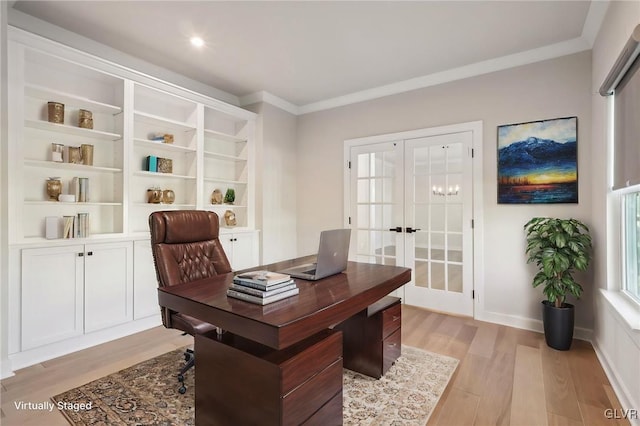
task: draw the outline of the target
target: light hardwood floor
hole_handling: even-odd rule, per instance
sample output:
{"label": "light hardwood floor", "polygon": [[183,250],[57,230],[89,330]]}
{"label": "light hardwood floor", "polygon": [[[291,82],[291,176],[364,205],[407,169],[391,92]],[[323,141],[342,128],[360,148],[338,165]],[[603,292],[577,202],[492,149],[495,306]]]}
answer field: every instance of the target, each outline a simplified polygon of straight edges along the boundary
{"label": "light hardwood floor", "polygon": [[[503,425],[519,426],[562,425],[572,426],[629,425],[628,421],[607,419],[604,413],[607,408],[622,410],[589,342],[575,340],[568,352],[555,351],[547,347],[541,334],[474,320],[432,312],[404,305],[403,310],[403,343],[459,359],[460,363],[445,392],[428,422],[428,426]],[[17,372],[15,376],[1,381],[1,425],[67,425],[60,412],[24,411],[16,410],[14,401],[38,402],[45,401],[54,395],[192,342],[192,338],[160,327],[26,368]]]}

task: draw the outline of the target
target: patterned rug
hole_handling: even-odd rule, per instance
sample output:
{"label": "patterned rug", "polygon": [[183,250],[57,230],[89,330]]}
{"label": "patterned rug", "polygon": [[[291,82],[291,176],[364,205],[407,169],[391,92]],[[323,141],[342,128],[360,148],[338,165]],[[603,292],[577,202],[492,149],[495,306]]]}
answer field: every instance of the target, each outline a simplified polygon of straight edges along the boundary
{"label": "patterned rug", "polygon": [[[64,406],[63,413],[72,425],[194,425],[194,375],[191,370],[185,377],[187,392],[183,395],[179,394],[175,373],[184,362],[182,348],[149,360],[53,397],[56,406]],[[407,346],[403,346],[401,356],[382,379],[378,380],[344,369],[343,384],[344,425],[417,425],[424,426],[458,365],[458,360]]]}

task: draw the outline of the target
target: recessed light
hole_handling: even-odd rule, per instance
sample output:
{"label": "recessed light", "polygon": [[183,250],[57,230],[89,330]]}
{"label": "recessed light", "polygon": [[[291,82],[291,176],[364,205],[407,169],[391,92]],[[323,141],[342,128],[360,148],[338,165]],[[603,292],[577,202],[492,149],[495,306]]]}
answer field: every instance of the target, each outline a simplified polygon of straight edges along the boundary
{"label": "recessed light", "polygon": [[202,38],[195,36],[193,37],[191,37],[190,41],[193,46],[198,47],[203,47],[204,45],[204,41]]}

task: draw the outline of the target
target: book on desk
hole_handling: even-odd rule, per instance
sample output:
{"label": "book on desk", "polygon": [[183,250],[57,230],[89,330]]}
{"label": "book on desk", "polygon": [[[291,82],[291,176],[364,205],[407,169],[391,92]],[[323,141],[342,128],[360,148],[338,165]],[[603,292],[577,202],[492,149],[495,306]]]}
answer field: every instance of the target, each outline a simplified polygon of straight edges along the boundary
{"label": "book on desk", "polygon": [[227,296],[257,304],[264,305],[278,301],[298,294],[299,290],[294,281],[289,275],[265,271],[255,271],[244,273],[234,276],[233,282],[227,292]]}

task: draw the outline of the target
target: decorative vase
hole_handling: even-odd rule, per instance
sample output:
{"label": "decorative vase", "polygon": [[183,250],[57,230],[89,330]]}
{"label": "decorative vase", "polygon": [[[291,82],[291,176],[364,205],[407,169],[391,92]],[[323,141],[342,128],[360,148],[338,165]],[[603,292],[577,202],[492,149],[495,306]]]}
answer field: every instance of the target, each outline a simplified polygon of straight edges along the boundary
{"label": "decorative vase", "polygon": [[167,189],[163,191],[162,196],[162,202],[168,204],[173,204],[175,200],[175,195],[174,191],[170,189]]}
{"label": "decorative vase", "polygon": [[92,166],[93,164],[93,156],[94,146],[89,144],[82,144],[80,148],[81,152],[82,164]]}
{"label": "decorative vase", "polygon": [[93,123],[92,112],[87,110],[81,109],[80,108],[78,115],[79,119],[78,120],[78,125],[80,128],[93,129]]}
{"label": "decorative vase", "polygon": [[554,349],[564,351],[569,350],[572,342],[574,326],[574,305],[566,303],[558,309],[552,302],[546,301],[542,301],[543,307],[543,321],[545,340],[548,346]]}
{"label": "decorative vase", "polygon": [[229,190],[228,188],[225,194],[224,201],[227,204],[234,204],[235,198],[235,190],[230,188]]}
{"label": "decorative vase", "polygon": [[150,203],[157,204],[161,203],[163,195],[162,190],[153,188],[147,190],[147,202]]}
{"label": "decorative vase", "polygon": [[211,195],[211,204],[222,204],[223,202],[223,196],[220,190],[215,188]]}
{"label": "decorative vase", "polygon": [[62,124],[64,123],[64,104],[57,102],[50,101],[47,106],[48,108],[48,121],[53,123]]}
{"label": "decorative vase", "polygon": [[50,201],[58,201],[58,198],[61,193],[62,189],[61,181],[59,177],[50,177],[46,182],[46,191]]}

